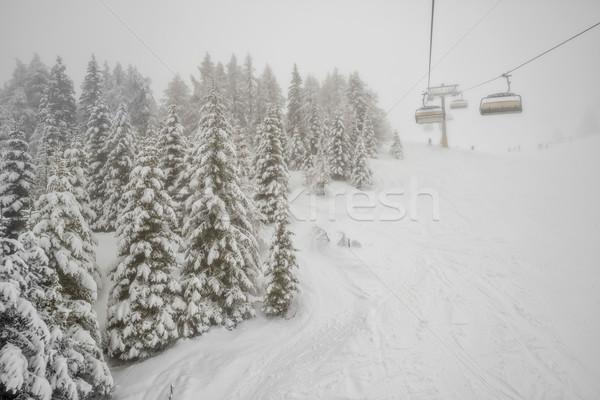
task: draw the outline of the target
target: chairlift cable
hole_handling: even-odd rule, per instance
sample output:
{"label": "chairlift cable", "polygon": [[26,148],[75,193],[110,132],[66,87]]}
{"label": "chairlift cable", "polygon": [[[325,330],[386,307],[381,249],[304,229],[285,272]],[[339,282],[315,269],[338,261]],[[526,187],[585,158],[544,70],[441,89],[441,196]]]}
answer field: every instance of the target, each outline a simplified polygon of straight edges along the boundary
{"label": "chairlift cable", "polygon": [[493,81],[497,79],[502,78],[509,74],[539,58],[556,49],[596,27],[600,25],[600,21],[584,30],[569,38],[549,49],[524,62],[516,67],[500,75],[486,81],[463,90],[462,91],[463,93],[467,91],[471,90],[484,85]]}
{"label": "chairlift cable", "polygon": [[[486,13],[482,15],[476,23],[445,53],[433,66],[433,69],[446,58],[467,36],[489,15],[503,0],[498,0]],[[397,102],[393,104],[391,108],[385,113],[385,117],[398,106],[420,83],[429,73],[428,71],[416,81],[402,96]]]}
{"label": "chairlift cable", "polygon": [[427,88],[431,87],[430,86],[431,67],[432,51],[433,30],[434,16],[434,12],[435,0],[432,0],[431,20],[430,33],[430,41],[429,56],[428,77],[428,83]]}

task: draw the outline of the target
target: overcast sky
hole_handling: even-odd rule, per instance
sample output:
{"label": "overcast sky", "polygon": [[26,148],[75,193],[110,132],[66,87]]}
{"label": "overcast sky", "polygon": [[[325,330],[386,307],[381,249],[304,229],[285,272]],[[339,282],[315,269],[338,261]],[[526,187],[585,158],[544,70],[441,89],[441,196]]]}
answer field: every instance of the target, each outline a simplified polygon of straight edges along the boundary
{"label": "overcast sky", "polygon": [[[431,2],[426,0],[330,1],[324,0],[183,1],[111,0],[102,1],[60,0],[46,1],[0,0],[0,81],[9,80],[17,58],[28,62],[36,51],[50,67],[58,54],[62,56],[78,90],[91,54],[101,62],[132,64],[152,79],[155,96],[159,99],[174,70],[186,77],[195,72],[206,51],[217,61],[227,63],[234,52],[242,62],[247,52],[253,56],[258,76],[267,62],[273,68],[286,94],[293,64],[297,63],[302,74],[313,73],[320,79],[336,66],[345,74],[356,70],[379,95],[379,106],[388,111],[427,71]],[[493,0],[436,0],[432,62],[438,60],[493,7],[493,11],[432,71],[431,84],[458,84],[466,88],[501,74],[580,31],[600,21],[600,0],[509,0]],[[480,117],[478,107],[481,96],[506,90],[505,81],[499,80],[466,93],[471,108],[453,112],[454,119],[448,123],[450,145],[500,151],[514,145],[533,146],[559,132],[567,137],[577,130],[586,112],[600,113],[600,27],[515,72],[512,78],[512,89],[523,96],[523,115]],[[421,104],[421,93],[427,85],[424,79],[389,115],[389,120],[405,139],[426,141],[430,137],[438,141],[439,128],[427,132],[414,123],[414,112]]]}

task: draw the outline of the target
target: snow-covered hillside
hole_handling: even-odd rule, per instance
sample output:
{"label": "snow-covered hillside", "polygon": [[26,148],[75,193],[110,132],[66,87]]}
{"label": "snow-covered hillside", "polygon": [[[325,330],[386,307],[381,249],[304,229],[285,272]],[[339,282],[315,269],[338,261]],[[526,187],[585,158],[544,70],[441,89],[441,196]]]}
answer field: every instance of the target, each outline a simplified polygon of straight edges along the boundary
{"label": "snow-covered hillside", "polygon": [[[116,399],[167,400],[170,385],[174,385],[174,399],[585,399],[600,399],[600,186],[600,135],[538,151],[496,154],[434,148],[409,143],[405,145],[406,161],[396,161],[384,153],[379,160],[370,160],[375,182],[368,192],[404,206],[406,216],[374,199],[375,207],[347,210],[349,196],[337,195],[334,207],[328,196],[318,198],[312,222],[311,196],[300,194],[292,204],[298,220],[292,224],[300,265],[299,277],[302,292],[293,319],[267,319],[262,314],[230,331],[218,327],[193,340],[181,340],[161,354],[137,364],[113,368]],[[411,197],[416,195],[412,181],[419,190],[434,189],[439,197],[439,221],[433,221],[431,197],[418,196],[419,220],[411,220]],[[100,235],[99,263],[106,270],[114,255],[115,241],[110,235]],[[315,240],[313,224],[327,231],[329,242]],[[351,188],[340,182],[328,186],[329,192],[351,192]],[[337,246],[341,231],[354,243],[352,247]],[[98,304],[100,319],[105,313],[106,286]],[[301,176],[292,175],[292,190],[300,188]],[[356,196],[364,206],[368,197]]]}

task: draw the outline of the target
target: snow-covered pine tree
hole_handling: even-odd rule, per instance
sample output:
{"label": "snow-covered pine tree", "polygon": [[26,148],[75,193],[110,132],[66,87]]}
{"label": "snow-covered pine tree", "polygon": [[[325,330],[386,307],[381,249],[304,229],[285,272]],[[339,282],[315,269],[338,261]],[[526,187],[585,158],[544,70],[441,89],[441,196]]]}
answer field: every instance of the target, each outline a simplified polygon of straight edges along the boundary
{"label": "snow-covered pine tree", "polygon": [[153,124],[153,118],[155,117],[157,106],[150,86],[151,80],[141,75],[137,68],[130,66],[127,70],[124,84],[125,86],[125,94],[127,99],[128,111],[131,123],[140,136],[144,136]]}
{"label": "snow-covered pine tree", "polygon": [[0,156],[0,224],[4,225],[6,231],[5,233],[8,238],[17,239],[20,234],[25,231],[28,217],[27,213],[30,203],[30,189],[35,178],[34,169],[31,157],[28,152],[28,146],[23,132],[15,128],[10,132],[7,140],[2,141],[2,148]]}
{"label": "snow-covered pine tree", "polygon": [[178,268],[176,250],[181,244],[180,238],[172,231],[177,222],[171,199],[163,186],[164,174],[160,167],[156,149],[152,143],[146,143],[137,160],[124,194],[125,207],[119,217],[117,233],[119,238],[118,250],[119,260],[110,274],[114,285],[110,290],[107,323],[107,346],[109,356],[123,360],[131,360],[145,358],[162,349],[178,337],[178,317],[184,306],[180,297],[181,286],[173,277],[173,270]]}
{"label": "snow-covered pine tree", "polygon": [[62,61],[60,55],[51,70],[45,97],[46,97],[46,106],[51,116],[54,120],[58,132],[56,136],[45,136],[44,140],[46,145],[51,147],[55,150],[62,151],[71,138],[71,136],[76,127],[76,104],[74,88],[72,80],[66,74],[66,68]]}
{"label": "snow-covered pine tree", "polygon": [[[263,121],[266,116],[269,106],[273,104],[281,108],[284,104],[284,98],[282,94],[282,91],[270,66],[266,65],[257,82],[256,105],[256,121],[259,123]],[[281,143],[284,145],[284,149],[287,148],[287,138]]]}
{"label": "snow-covered pine tree", "polygon": [[60,293],[61,289],[56,271],[48,268],[48,259],[43,251],[39,246],[39,241],[30,230],[19,237],[19,241],[24,248],[18,253],[29,268],[30,278],[28,282],[30,286],[28,297],[48,327],[50,336],[46,351],[47,364],[46,369],[46,377],[52,386],[52,399],[73,400],[84,398],[90,393],[91,387],[87,382],[79,378],[78,374],[85,360],[82,354],[75,350],[73,339],[64,335],[63,331],[69,328],[67,321],[69,313]]}
{"label": "snow-covered pine tree", "polygon": [[247,132],[252,132],[259,121],[256,118],[256,105],[257,83],[256,77],[254,75],[254,68],[252,62],[252,57],[248,54],[245,59],[242,71],[242,84],[241,92],[244,118],[243,125]]}
{"label": "snow-covered pine tree", "polygon": [[97,221],[102,214],[103,206],[106,197],[106,192],[105,181],[107,177],[103,173],[110,149],[107,144],[110,133],[111,121],[110,111],[106,103],[101,98],[94,106],[91,112],[87,125],[85,149],[88,156],[88,179],[86,188],[90,198],[90,206],[96,216],[89,226],[98,230]]}
{"label": "snow-covered pine tree", "polygon": [[315,158],[314,165],[307,173],[307,180],[310,185],[312,193],[321,196],[325,194],[325,185],[330,182],[331,178],[330,169],[328,162],[327,151],[325,146],[320,146]]}
{"label": "snow-covered pine tree", "polygon": [[46,379],[47,350],[50,340],[50,331],[32,303],[27,297],[30,285],[26,277],[30,271],[27,265],[17,254],[22,251],[22,247],[18,241],[6,237],[4,227],[0,226],[0,382],[0,396],[3,400],[22,399],[51,400],[52,392],[50,382]]}
{"label": "snow-covered pine tree", "polygon": [[289,223],[287,197],[281,196],[278,200],[277,210],[275,217],[275,229],[267,260],[265,264],[268,283],[266,289],[266,294],[265,303],[262,311],[271,316],[285,316],[289,309],[294,296],[298,291],[298,281],[295,275],[295,271],[298,267],[295,254],[296,250],[293,246],[291,236],[293,235],[287,227]]}
{"label": "snow-covered pine tree", "polygon": [[241,178],[247,179],[252,176],[252,157],[249,149],[246,135],[243,129],[239,125],[235,125],[232,127],[232,131],[234,146],[236,153],[239,173]]}
{"label": "snow-covered pine tree", "polygon": [[349,75],[348,81],[348,85],[346,89],[346,100],[351,109],[355,113],[357,125],[358,132],[362,132],[365,115],[369,106],[364,83],[360,78],[358,72],[354,72]]}
{"label": "snow-covered pine tree", "polygon": [[159,133],[157,141],[157,146],[160,150],[159,162],[164,178],[164,185],[171,199],[176,199],[179,189],[176,184],[184,168],[184,159],[187,152],[188,145],[184,136],[184,128],[180,121],[178,114],[176,105],[173,104],[169,106],[167,114],[161,122],[162,127]]}
{"label": "snow-covered pine tree", "polygon": [[96,270],[94,249],[92,243],[92,233],[82,213],[81,207],[74,196],[70,174],[66,169],[65,159],[58,159],[55,164],[56,168],[55,173],[50,177],[46,193],[40,197],[36,203],[36,211],[32,220],[34,234],[40,238],[40,245],[48,257],[50,268],[56,271],[67,314],[63,334],[72,344],[74,350],[80,353],[83,358],[80,367],[76,372],[76,377],[84,382],[78,386],[90,396],[108,396],[112,389],[112,380],[100,346],[100,335],[97,318],[93,306],[97,296],[97,287],[94,276]]}
{"label": "snow-covered pine tree", "polygon": [[79,105],[77,113],[78,121],[81,128],[80,131],[84,134],[87,130],[87,124],[90,116],[96,104],[102,97],[102,78],[100,69],[93,54],[92,57],[87,66],[87,71],[81,88],[82,90],[79,100]]}
{"label": "snow-covered pine tree", "polygon": [[254,165],[256,189],[255,201],[268,222],[272,222],[275,214],[277,198],[287,195],[289,177],[286,162],[284,156],[284,148],[282,142],[283,132],[279,107],[275,105],[270,105],[264,120],[261,126],[261,133],[259,145],[256,154]]}
{"label": "snow-covered pine tree", "polygon": [[394,131],[393,141],[390,150],[391,155],[395,158],[398,159],[403,160],[404,158],[403,150],[403,146],[401,141],[397,130]]}
{"label": "snow-covered pine tree", "polygon": [[106,144],[105,150],[108,154],[106,163],[100,173],[104,176],[104,201],[102,205],[101,215],[98,218],[95,228],[100,230],[113,231],[116,227],[116,222],[119,212],[122,207],[121,201],[125,187],[129,181],[129,176],[134,166],[134,161],[136,150],[136,134],[130,122],[129,117],[125,104],[122,102],[117,111],[111,126],[110,135]]}
{"label": "snow-covered pine tree", "polygon": [[232,123],[235,125],[240,125],[245,122],[244,107],[242,92],[243,83],[242,82],[242,69],[237,63],[237,57],[233,53],[230,61],[226,66],[227,70],[226,77],[227,81],[225,86],[226,100],[229,106],[230,113],[232,118]]}
{"label": "snow-covered pine tree", "polygon": [[67,169],[70,173],[70,181],[75,198],[81,207],[81,212],[89,226],[92,224],[96,217],[95,212],[91,209],[90,202],[90,197],[87,190],[88,186],[88,155],[84,150],[80,132],[75,134],[71,143],[64,152],[63,156],[65,160]]}
{"label": "snow-covered pine tree", "polygon": [[296,126],[291,134],[290,144],[288,154],[288,163],[290,170],[294,171],[299,169],[306,170],[311,164],[310,160],[311,156],[304,137],[304,126],[301,125]]}
{"label": "snow-covered pine tree", "polygon": [[351,167],[351,151],[349,147],[349,140],[344,122],[344,115],[343,108],[339,107],[336,111],[329,127],[329,160],[330,170],[333,178],[342,180],[350,177]]}
{"label": "snow-covered pine tree", "polygon": [[363,188],[363,186],[372,184],[372,174],[368,164],[368,157],[363,136],[359,135],[356,142],[356,148],[354,153],[351,177],[351,182],[353,186],[359,189]]}
{"label": "snow-covered pine tree", "polygon": [[314,76],[309,75],[305,81],[304,90],[305,95],[304,112],[304,122],[306,129],[306,139],[307,147],[311,155],[317,154],[319,141],[322,134],[323,126],[321,115],[321,110],[318,99],[319,91],[319,83]]}
{"label": "snow-covered pine tree", "polygon": [[377,157],[378,151],[377,140],[376,140],[374,124],[372,112],[371,108],[367,107],[365,111],[362,127],[362,138],[363,136],[366,152],[368,157],[375,158]]}
{"label": "snow-covered pine tree", "polygon": [[187,306],[181,318],[183,335],[187,337],[199,335],[206,331],[211,324],[222,324],[231,330],[244,319],[254,316],[251,297],[257,293],[255,278],[259,270],[258,246],[253,223],[249,217],[249,211],[254,205],[241,189],[237,163],[230,161],[235,159],[235,150],[232,142],[231,131],[220,95],[213,86],[205,102],[199,123],[199,136],[190,158],[189,189],[191,194],[186,203],[186,207],[190,212],[183,229],[185,240],[183,250],[185,258],[181,274],[184,302]]}
{"label": "snow-covered pine tree", "polygon": [[291,169],[298,169],[304,162],[303,158],[310,154],[306,150],[306,133],[303,126],[304,118],[303,112],[304,96],[302,88],[302,79],[298,71],[297,65],[294,63],[291,82],[288,90],[287,105],[287,114],[286,135],[293,140],[294,135],[298,136],[294,143],[290,143],[290,149],[283,150],[289,150],[290,164]]}

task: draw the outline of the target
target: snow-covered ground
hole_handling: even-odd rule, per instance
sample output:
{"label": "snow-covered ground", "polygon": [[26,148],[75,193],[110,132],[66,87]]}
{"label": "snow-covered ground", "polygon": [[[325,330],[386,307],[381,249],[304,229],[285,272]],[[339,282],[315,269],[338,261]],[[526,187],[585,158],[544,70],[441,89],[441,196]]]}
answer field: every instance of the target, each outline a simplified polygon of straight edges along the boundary
{"label": "snow-covered ground", "polygon": [[[117,399],[167,400],[170,384],[175,385],[174,399],[591,399],[600,397],[600,135],[556,146],[543,150],[498,155],[466,150],[443,150],[416,144],[405,144],[406,161],[397,161],[384,154],[372,163],[375,183],[367,192],[403,205],[408,213],[398,221],[401,213],[372,198],[376,207],[346,210],[347,198],[340,194],[334,204],[327,196],[316,201],[315,220],[295,221],[292,227],[299,252],[301,296],[291,319],[268,319],[261,315],[232,331],[216,328],[194,340],[180,340],[162,354],[135,365],[113,368]],[[419,220],[410,219],[415,193],[411,180],[420,191],[435,190],[439,199],[439,221],[433,221],[431,197],[418,196]],[[115,240],[109,235],[100,235],[99,262],[105,270],[115,253]],[[296,216],[311,216],[311,197],[300,194],[293,203]],[[315,223],[327,232],[331,242],[317,242],[311,231]],[[356,245],[350,248],[337,246],[339,232],[344,232]],[[329,185],[330,192],[351,192],[351,188],[339,182]],[[98,303],[100,320],[104,321],[107,287]],[[301,177],[293,174],[293,189],[299,188]],[[367,205],[367,196],[356,196],[357,204]]]}

